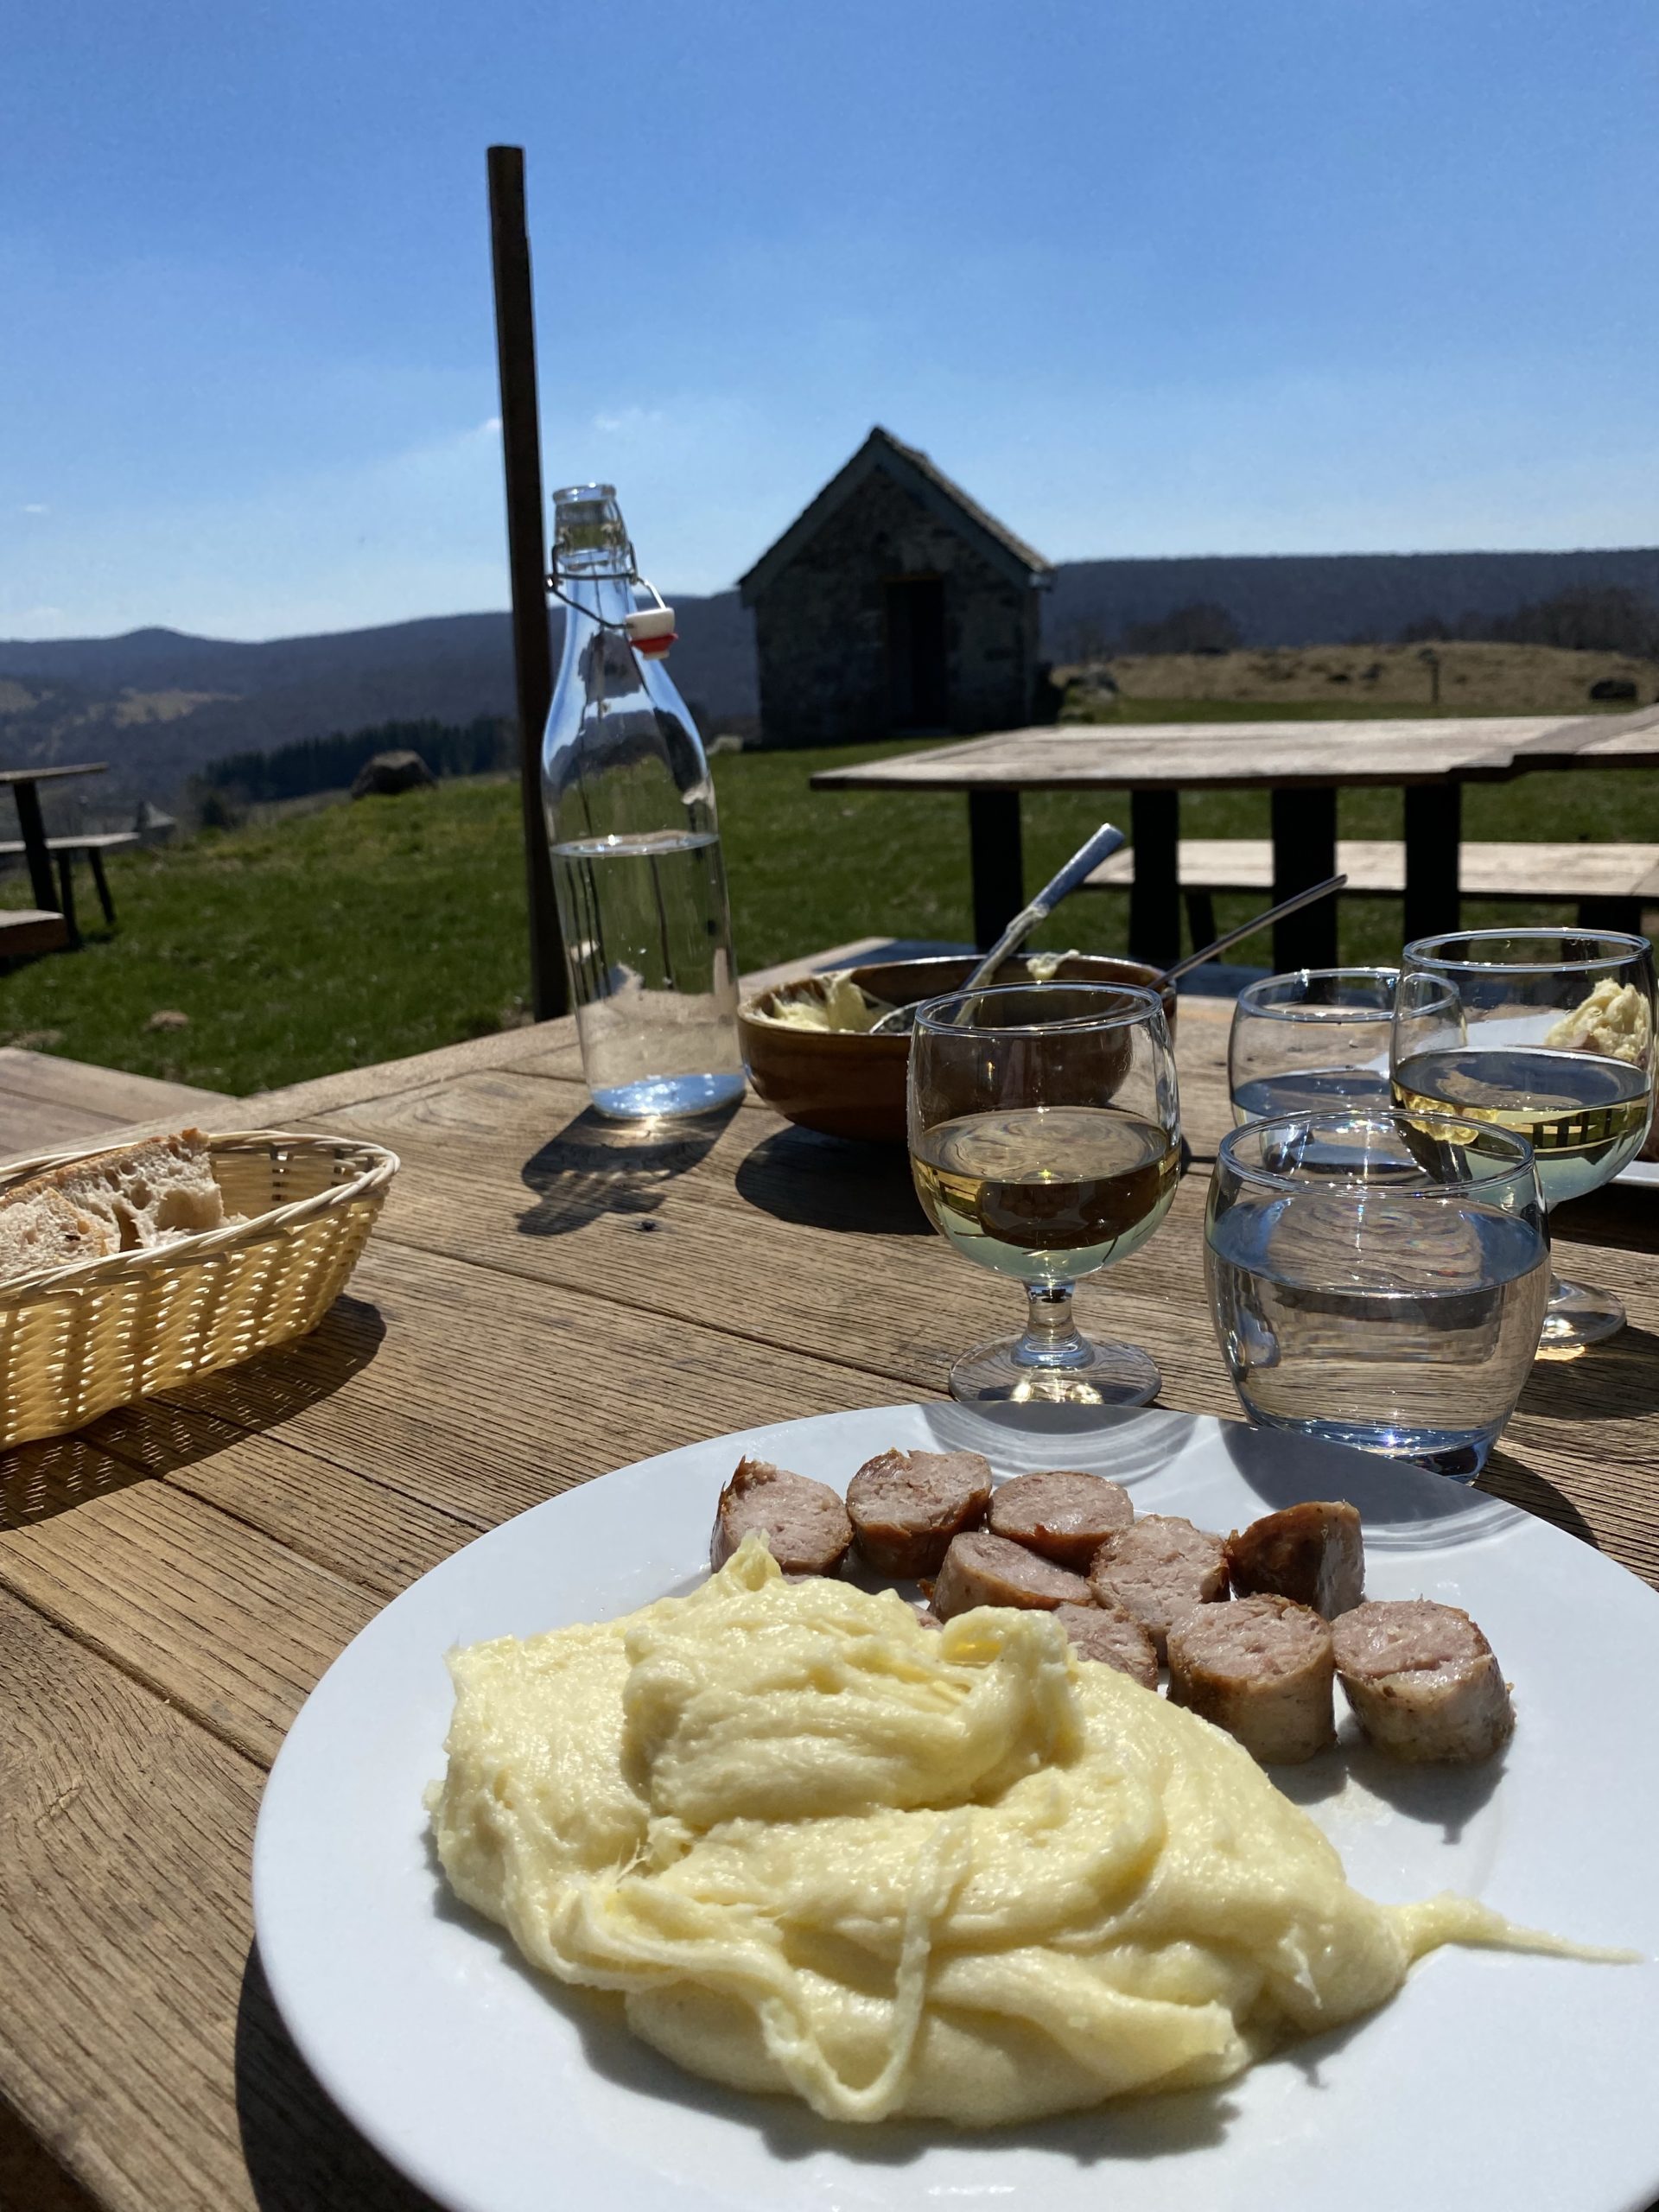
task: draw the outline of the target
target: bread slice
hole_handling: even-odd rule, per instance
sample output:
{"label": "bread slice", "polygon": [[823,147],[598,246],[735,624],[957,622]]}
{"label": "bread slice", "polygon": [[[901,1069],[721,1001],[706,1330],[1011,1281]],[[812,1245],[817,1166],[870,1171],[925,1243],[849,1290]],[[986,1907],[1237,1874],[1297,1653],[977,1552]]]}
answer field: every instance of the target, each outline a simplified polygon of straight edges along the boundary
{"label": "bread slice", "polygon": [[0,1281],[116,1252],[120,1240],[112,1224],[74,1205],[57,1190],[37,1180],[0,1201]]}
{"label": "bread slice", "polygon": [[88,1157],[29,1180],[0,1197],[0,1223],[7,1212],[45,1189],[55,1192],[73,1209],[105,1225],[114,1238],[111,1249],[128,1250],[156,1245],[223,1225],[226,1219],[221,1192],[213,1176],[208,1141],[197,1130],[189,1129]]}

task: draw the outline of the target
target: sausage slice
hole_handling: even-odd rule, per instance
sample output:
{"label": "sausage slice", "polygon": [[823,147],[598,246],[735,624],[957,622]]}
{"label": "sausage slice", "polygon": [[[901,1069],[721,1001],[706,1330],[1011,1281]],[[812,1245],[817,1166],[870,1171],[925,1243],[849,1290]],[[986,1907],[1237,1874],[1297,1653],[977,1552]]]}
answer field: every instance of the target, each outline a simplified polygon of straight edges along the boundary
{"label": "sausage slice", "polygon": [[969,1532],[954,1537],[949,1547],[931,1593],[931,1610],[943,1621],[981,1605],[1052,1610],[1063,1605],[1089,1605],[1090,1586],[1084,1580],[1007,1540],[987,1532]]}
{"label": "sausage slice", "polygon": [[1489,1643],[1476,1624],[1460,1609],[1424,1599],[1364,1602],[1333,1623],[1335,1660],[1345,1694],[1367,1738],[1381,1751],[1409,1761],[1471,1764],[1490,1758],[1514,1731],[1514,1714],[1507,1687]]}
{"label": "sausage slice", "polygon": [[1118,1604],[1140,1620],[1151,1634],[1160,1662],[1164,1656],[1169,1627],[1196,1605],[1225,1599],[1229,1586],[1223,1540],[1181,1517],[1147,1515],[1107,1538],[1096,1555],[1089,1576],[1090,1586],[1097,1604]]}
{"label": "sausage slice", "polygon": [[1331,1627],[1314,1610],[1279,1595],[1258,1593],[1226,1605],[1198,1605],[1170,1628],[1167,1642],[1171,1699],[1225,1729],[1262,1764],[1301,1763],[1335,1742],[1333,1691],[1335,1668]]}
{"label": "sausage slice", "polygon": [[976,1452],[932,1453],[891,1449],[874,1457],[858,1470],[849,1486],[846,1503],[861,1554],[876,1572],[899,1579],[936,1575],[954,1536],[982,1523],[991,1494],[990,1463]]}
{"label": "sausage slice", "polygon": [[1227,1562],[1235,1596],[1266,1593],[1287,1597],[1331,1620],[1363,1602],[1364,1560],[1360,1517],[1355,1506],[1344,1501],[1304,1502],[1258,1519],[1227,1538]]}
{"label": "sausage slice", "polygon": [[1120,1606],[1064,1602],[1055,1609],[1055,1618],[1063,1624],[1078,1657],[1096,1662],[1132,1677],[1148,1690],[1157,1689],[1158,1663],[1152,1637],[1139,1621]]}
{"label": "sausage slice", "polygon": [[760,1529],[781,1571],[790,1576],[835,1574],[851,1545],[853,1529],[841,1499],[830,1486],[763,1461],[745,1457],[721,1493],[710,1543],[711,1567],[718,1571],[751,1531]]}
{"label": "sausage slice", "polygon": [[1106,1478],[1087,1472],[1033,1471],[1018,1476],[996,1489],[991,1499],[988,1523],[992,1532],[1020,1542],[1075,1572],[1086,1572],[1101,1543],[1112,1533],[1130,1524],[1135,1515],[1128,1491]]}

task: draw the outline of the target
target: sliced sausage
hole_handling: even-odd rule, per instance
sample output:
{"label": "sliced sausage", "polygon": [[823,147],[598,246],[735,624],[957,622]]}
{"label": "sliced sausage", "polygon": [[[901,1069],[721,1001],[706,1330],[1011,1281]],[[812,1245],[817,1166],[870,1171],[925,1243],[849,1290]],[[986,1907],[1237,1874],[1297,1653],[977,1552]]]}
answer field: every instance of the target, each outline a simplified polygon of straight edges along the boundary
{"label": "sliced sausage", "polygon": [[828,1575],[836,1573],[852,1542],[852,1525],[841,1499],[830,1486],[764,1461],[744,1458],[721,1494],[710,1544],[711,1566],[718,1571],[752,1530],[763,1533],[774,1559],[785,1576]]}
{"label": "sliced sausage", "polygon": [[1065,1567],[1084,1573],[1106,1536],[1130,1524],[1135,1513],[1128,1494],[1120,1484],[1090,1472],[1034,1471],[1015,1477],[993,1492],[987,1524],[994,1533],[1020,1542]]}
{"label": "sliced sausage", "polygon": [[1225,1549],[1234,1595],[1274,1594],[1287,1598],[1332,1619],[1361,1604],[1363,1598],[1364,1563],[1360,1517],[1355,1506],[1344,1501],[1310,1501],[1270,1514],[1230,1535]]}
{"label": "sliced sausage", "polygon": [[1132,1677],[1150,1691],[1157,1689],[1158,1662],[1152,1637],[1140,1622],[1119,1605],[1065,1602],[1055,1609],[1055,1618],[1063,1624],[1078,1657],[1096,1662]]}
{"label": "sliced sausage", "polygon": [[1052,1610],[1065,1604],[1085,1605],[1090,1603],[1089,1586],[1086,1581],[1007,1539],[985,1532],[968,1532],[952,1539],[931,1593],[932,1610],[942,1621],[982,1605]]}
{"label": "sliced sausage", "polygon": [[1258,1593],[1226,1605],[1198,1605],[1170,1628],[1167,1641],[1171,1700],[1225,1729],[1262,1764],[1301,1763],[1330,1746],[1335,1739],[1333,1695],[1335,1665],[1331,1627],[1317,1611],[1281,1596]]}
{"label": "sliced sausage", "polygon": [[991,1493],[990,1463],[976,1452],[933,1453],[889,1449],[864,1464],[849,1483],[846,1503],[861,1557],[877,1572],[900,1579],[937,1574],[954,1536],[982,1522]]}
{"label": "sliced sausage", "polygon": [[1475,1763],[1491,1757],[1511,1735],[1515,1719],[1509,1692],[1491,1647],[1478,1626],[1461,1609],[1424,1599],[1364,1602],[1333,1623],[1335,1659],[1345,1694],[1366,1736],[1376,1748],[1395,1758],[1419,1762]]}
{"label": "sliced sausage", "polygon": [[1196,1605],[1225,1599],[1229,1586],[1223,1540],[1181,1517],[1147,1515],[1107,1538],[1096,1555],[1090,1573],[1090,1587],[1097,1604],[1118,1603],[1147,1626],[1161,1662],[1170,1625]]}

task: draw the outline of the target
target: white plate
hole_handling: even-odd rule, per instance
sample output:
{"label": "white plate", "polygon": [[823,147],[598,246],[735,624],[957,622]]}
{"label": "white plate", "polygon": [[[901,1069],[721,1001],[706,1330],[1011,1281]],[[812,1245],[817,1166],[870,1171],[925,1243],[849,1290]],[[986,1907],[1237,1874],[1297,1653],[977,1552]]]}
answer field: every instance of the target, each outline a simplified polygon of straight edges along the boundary
{"label": "white plate", "polygon": [[1659,1161],[1638,1160],[1624,1168],[1613,1179],[1615,1183],[1659,1188]]}
{"label": "white plate", "polygon": [[[1014,2212],[1225,2212],[1330,2202],[1358,2212],[1461,2202],[1512,2212],[1636,2212],[1659,2190],[1659,1859],[1653,1690],[1659,1634],[1655,1593],[1585,1545],[1496,1500],[1371,1458],[1166,1412],[1134,1414],[1090,1436],[1033,1437],[944,1403],[821,1416],[716,1440],[639,1463],[547,1503],[462,1549],[391,1604],[337,1660],[300,1713],[269,1780],[255,1841],[254,1899],[259,1949],[281,2012],[321,2083],[381,2152],[453,2212],[845,2211],[985,2197]],[[1452,1949],[1425,1961],[1394,2003],[1356,2028],[1297,2048],[1216,2092],[1129,2103],[1027,2129],[969,2138],[910,2126],[832,2128],[787,2099],[742,2099],[687,2077],[632,2039],[606,2000],[535,1979],[495,1929],[450,1904],[427,1846],[421,1791],[439,1775],[451,1700],[442,1654],[450,1644],[616,1615],[698,1579],[718,1489],[746,1450],[842,1485],[864,1458],[893,1445],[983,1447],[1000,1475],[1038,1465],[1091,1465],[1130,1484],[1138,1510],[1173,1510],[1222,1530],[1302,1496],[1349,1496],[1365,1516],[1371,1595],[1426,1595],[1466,1606],[1484,1627],[1515,1685],[1520,1724],[1506,1758],[1484,1770],[1412,1772],[1344,1750],[1281,1776],[1340,1847],[1357,1886],[1391,1902],[1454,1887],[1479,1896],[1521,1923],[1644,1955],[1630,1967]]]}

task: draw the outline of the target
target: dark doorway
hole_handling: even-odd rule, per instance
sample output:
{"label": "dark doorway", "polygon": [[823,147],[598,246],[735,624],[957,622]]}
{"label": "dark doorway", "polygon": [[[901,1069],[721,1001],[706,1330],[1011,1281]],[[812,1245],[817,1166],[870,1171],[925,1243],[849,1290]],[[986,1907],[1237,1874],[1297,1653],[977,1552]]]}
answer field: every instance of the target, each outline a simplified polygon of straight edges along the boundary
{"label": "dark doorway", "polygon": [[891,727],[896,730],[938,729],[948,726],[944,579],[932,576],[894,579],[885,585],[889,710]]}

